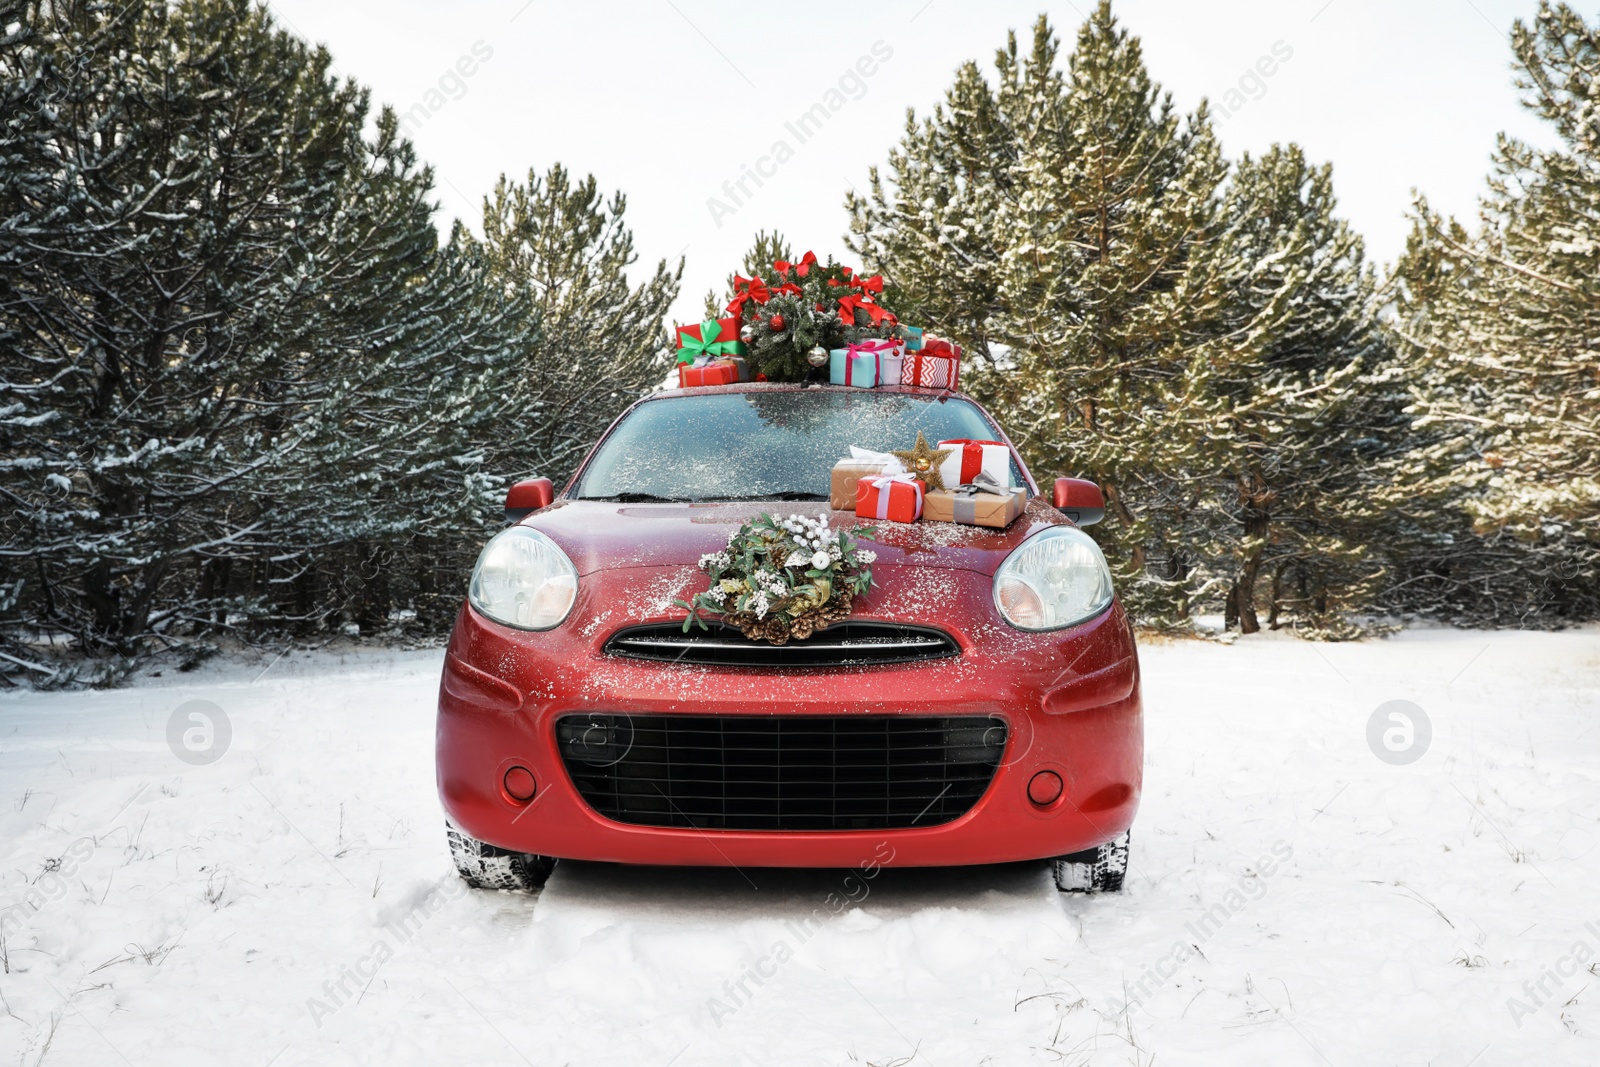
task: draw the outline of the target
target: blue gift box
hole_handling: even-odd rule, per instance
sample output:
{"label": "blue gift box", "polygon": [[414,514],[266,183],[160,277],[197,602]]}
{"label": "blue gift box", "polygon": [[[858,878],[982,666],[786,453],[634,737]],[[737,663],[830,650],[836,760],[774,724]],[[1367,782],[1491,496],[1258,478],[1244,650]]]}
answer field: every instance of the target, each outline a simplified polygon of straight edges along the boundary
{"label": "blue gift box", "polygon": [[858,352],[852,359],[847,349],[830,350],[830,382],[835,385],[846,385],[862,388],[874,388],[877,384],[877,360],[873,354],[868,352]]}
{"label": "blue gift box", "polygon": [[907,326],[901,326],[906,336],[905,346],[907,351],[920,351],[923,347],[924,332],[923,328]]}

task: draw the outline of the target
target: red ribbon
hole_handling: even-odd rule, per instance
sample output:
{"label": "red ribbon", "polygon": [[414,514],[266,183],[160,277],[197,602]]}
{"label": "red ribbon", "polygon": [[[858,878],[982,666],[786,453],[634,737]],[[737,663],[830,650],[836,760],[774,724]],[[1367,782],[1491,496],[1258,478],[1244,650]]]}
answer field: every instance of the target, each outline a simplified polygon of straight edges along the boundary
{"label": "red ribbon", "polygon": [[[959,381],[959,362],[960,348],[942,340],[926,338],[923,350],[907,352],[902,384],[957,390]],[[924,380],[925,372],[934,370],[929,360],[938,360],[946,365],[949,380],[947,385],[940,385]]]}
{"label": "red ribbon", "polygon": [[886,321],[893,326],[897,321],[896,317],[872,301],[871,296],[865,293],[852,294],[839,298],[838,309],[842,322],[847,326],[855,326],[855,313],[858,309],[867,313],[873,326],[881,325]]}
{"label": "red ribbon", "polygon": [[1007,448],[1001,441],[969,439],[952,439],[939,442],[936,447],[942,449],[948,446],[957,446],[960,451],[960,461],[959,484],[971,484],[982,469],[984,446],[991,446],[1003,449]]}
{"label": "red ribbon", "polygon": [[861,303],[859,299],[852,295],[847,295],[838,301],[837,311],[843,324],[849,326],[855,326],[855,309]]}
{"label": "red ribbon", "polygon": [[741,316],[743,305],[752,298],[757,304],[765,304],[771,298],[771,294],[764,280],[758,277],[746,279],[735,274],[734,285],[736,295],[727,306],[727,310],[736,317]]}
{"label": "red ribbon", "polygon": [[773,269],[785,278],[792,268],[797,277],[803,278],[807,276],[811,266],[816,264],[817,260],[813,252],[807,251],[798,263],[792,264],[784,260],[773,261]]}

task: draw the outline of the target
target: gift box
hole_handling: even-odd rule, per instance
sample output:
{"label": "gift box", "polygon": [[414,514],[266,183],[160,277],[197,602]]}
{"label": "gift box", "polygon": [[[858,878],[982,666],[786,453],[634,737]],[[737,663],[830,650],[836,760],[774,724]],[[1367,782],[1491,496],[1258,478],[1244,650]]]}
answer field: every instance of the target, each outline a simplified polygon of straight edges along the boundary
{"label": "gift box", "polygon": [[902,384],[903,376],[904,349],[897,343],[893,349],[879,353],[878,384],[882,386],[894,386]]}
{"label": "gift box", "polygon": [[921,327],[902,326],[901,328],[905,335],[904,347],[906,351],[912,352],[922,350],[924,343],[924,331]]}
{"label": "gift box", "polygon": [[879,359],[876,353],[854,352],[850,349],[836,349],[830,351],[830,380],[831,384],[863,388],[872,388],[878,384]]}
{"label": "gift box", "polygon": [[924,482],[902,473],[863,476],[858,482],[855,508],[858,518],[878,519],[911,524],[922,516],[926,486]]}
{"label": "gift box", "polygon": [[882,463],[848,459],[837,462],[832,469],[830,488],[830,506],[835,510],[852,510],[856,507],[858,482],[864,477],[881,475],[887,472],[888,466]]}
{"label": "gift box", "polygon": [[903,474],[907,470],[900,459],[892,454],[851,446],[851,456],[838,461],[832,469],[830,484],[830,506],[836,510],[854,510],[857,499],[857,487],[861,478],[883,474]]}
{"label": "gift box", "polygon": [[693,364],[679,363],[679,388],[733,384],[748,379],[746,360],[735,358],[722,358],[708,361],[700,360]]}
{"label": "gift box", "polygon": [[905,358],[902,379],[903,385],[954,390],[958,388],[961,350],[959,346],[934,338],[924,338],[921,349],[909,351]]}
{"label": "gift box", "polygon": [[996,441],[954,439],[937,442],[936,449],[952,451],[939,468],[944,486],[949,487],[973,483],[980,472],[987,473],[997,485],[1007,488],[1011,486],[1010,450],[1004,443]]}
{"label": "gift box", "polygon": [[871,339],[830,351],[830,380],[832,384],[864,388],[870,388],[879,385],[897,385],[901,382],[903,359],[899,352],[899,342],[885,339]]}
{"label": "gift box", "polygon": [[940,490],[926,493],[923,506],[923,518],[928,521],[952,522],[1000,529],[1008,526],[1022,514],[1027,501],[1027,489],[1015,488],[999,494],[981,491],[976,486],[968,485],[955,490]]}
{"label": "gift box", "polygon": [[748,354],[747,347],[739,339],[739,319],[732,317],[719,319],[709,319],[696,325],[676,327],[678,343],[677,358],[679,363],[693,363],[702,358],[743,356]]}

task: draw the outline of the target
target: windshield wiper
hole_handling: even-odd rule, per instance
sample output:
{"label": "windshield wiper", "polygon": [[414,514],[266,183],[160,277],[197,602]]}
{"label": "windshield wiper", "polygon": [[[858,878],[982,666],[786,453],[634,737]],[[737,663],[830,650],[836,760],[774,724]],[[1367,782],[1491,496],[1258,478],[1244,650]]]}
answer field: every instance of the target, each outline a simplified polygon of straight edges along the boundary
{"label": "windshield wiper", "polygon": [[786,490],[775,492],[769,492],[746,495],[726,495],[702,497],[700,502],[735,502],[758,501],[819,501],[831,499],[828,495],[799,490]]}
{"label": "windshield wiper", "polygon": [[585,496],[578,499],[600,501],[627,503],[650,502],[663,502],[680,503],[689,502],[687,498],[667,497],[649,493],[629,491],[607,496]]}

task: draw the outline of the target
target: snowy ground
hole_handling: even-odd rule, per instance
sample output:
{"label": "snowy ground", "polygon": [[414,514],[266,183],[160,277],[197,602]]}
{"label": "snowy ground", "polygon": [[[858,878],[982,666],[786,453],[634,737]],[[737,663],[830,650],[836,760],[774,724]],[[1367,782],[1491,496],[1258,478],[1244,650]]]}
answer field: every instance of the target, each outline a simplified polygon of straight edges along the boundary
{"label": "snowy ground", "polygon": [[[464,892],[451,874],[434,793],[431,747],[439,653],[322,655],[253,666],[235,661],[109,693],[0,695],[0,914],[8,934],[0,961],[0,1064],[632,1064],[1334,1064],[1595,1064],[1600,1056],[1600,777],[1600,631],[1558,635],[1421,632],[1355,645],[1318,646],[1280,638],[1145,646],[1149,765],[1128,890],[1118,898],[1059,898],[1041,865],[942,871],[889,871],[866,883],[841,872],[660,870],[562,864],[540,896]],[[233,723],[229,751],[207,767],[180,763],[165,742],[170,712],[192,698],[216,701]],[[1432,720],[1431,747],[1414,765],[1390,766],[1368,749],[1368,716],[1389,699],[1413,700]]]}

